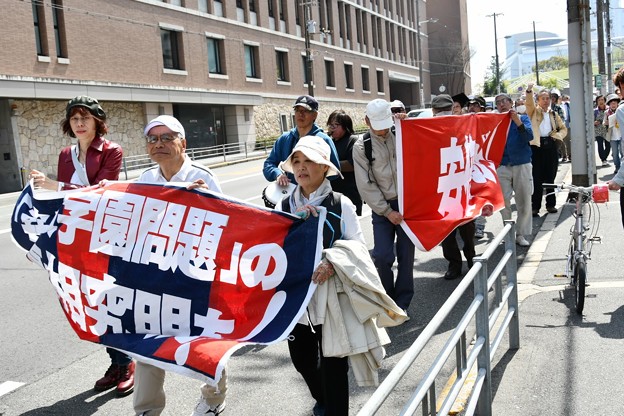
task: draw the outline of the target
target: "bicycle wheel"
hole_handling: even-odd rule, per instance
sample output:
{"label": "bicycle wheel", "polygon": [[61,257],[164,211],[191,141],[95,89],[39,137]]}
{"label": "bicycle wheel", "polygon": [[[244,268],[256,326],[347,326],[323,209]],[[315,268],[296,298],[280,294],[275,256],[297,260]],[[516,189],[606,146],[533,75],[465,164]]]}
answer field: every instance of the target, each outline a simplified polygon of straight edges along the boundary
{"label": "bicycle wheel", "polygon": [[574,254],[576,250],[576,240],[573,238],[571,238],[569,245],[567,257],[566,268],[566,277],[571,280],[571,284],[574,285],[575,281],[574,270],[575,258]]}
{"label": "bicycle wheel", "polygon": [[575,268],[574,278],[575,282],[575,301],[576,309],[577,313],[582,314],[584,306],[585,291],[586,285],[586,264],[585,259],[579,258],[576,263]]}

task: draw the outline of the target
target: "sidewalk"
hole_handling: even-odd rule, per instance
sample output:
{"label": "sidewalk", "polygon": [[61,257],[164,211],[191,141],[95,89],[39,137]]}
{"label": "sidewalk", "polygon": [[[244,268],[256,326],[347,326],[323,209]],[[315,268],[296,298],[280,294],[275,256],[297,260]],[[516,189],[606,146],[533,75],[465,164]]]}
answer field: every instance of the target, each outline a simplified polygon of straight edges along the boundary
{"label": "sidewalk", "polygon": [[[624,282],[622,278],[622,240],[624,236],[617,192],[610,192],[610,202],[599,206],[600,222],[598,235],[602,236],[602,244],[594,244],[591,259],[588,263],[588,284],[583,317],[574,311],[574,292],[565,278],[555,277],[565,273],[565,262],[572,219],[573,204],[565,204],[567,193],[563,192],[557,196],[559,213],[546,215],[518,272],[520,305],[520,350],[503,353],[507,348],[501,348],[495,357],[492,369],[493,415],[616,415],[622,413],[620,399],[624,394],[624,388],[619,371],[624,365],[623,343],[624,333]],[[599,167],[598,182],[605,182],[613,176],[613,167]],[[571,182],[571,166],[562,165],[557,179]]]}

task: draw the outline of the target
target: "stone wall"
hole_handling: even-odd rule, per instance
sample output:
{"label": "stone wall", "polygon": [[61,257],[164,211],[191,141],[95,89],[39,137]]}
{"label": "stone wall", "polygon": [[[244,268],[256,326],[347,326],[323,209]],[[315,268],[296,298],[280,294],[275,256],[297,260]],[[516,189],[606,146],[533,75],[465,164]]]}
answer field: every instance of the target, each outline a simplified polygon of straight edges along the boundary
{"label": "stone wall", "polygon": [[[293,127],[290,122],[293,111],[292,107],[294,100],[274,99],[267,98],[263,105],[254,108],[254,119],[256,130],[256,140],[260,141],[264,139],[276,139],[282,132],[280,126],[280,114],[288,114],[289,128]],[[325,130],[328,116],[336,109],[341,109],[351,116],[355,130],[365,129],[366,125],[364,120],[366,103],[342,102],[326,102],[320,101],[319,114],[316,121],[319,126]]]}
{"label": "stone wall", "polygon": [[[56,178],[58,155],[62,148],[75,143],[75,139],[63,135],[59,124],[64,117],[66,101],[22,100],[13,100],[22,163],[27,170],[34,169],[43,171],[52,178]],[[143,138],[143,129],[146,122],[145,104],[122,102],[102,102],[102,106],[107,114],[107,123],[109,130],[107,138],[122,145],[124,156],[141,155],[147,153]],[[254,117],[256,141],[276,138],[282,133],[280,125],[280,114],[287,114],[289,129],[293,127],[291,123],[293,99],[269,99],[263,105],[254,107]],[[333,102],[321,102],[317,124],[326,130],[326,121],[330,113],[336,109],[344,109],[352,118],[356,130],[365,128],[364,118],[365,104]]]}
{"label": "stone wall", "polygon": [[[14,100],[14,113],[17,120],[17,131],[22,157],[22,164],[27,169],[35,169],[43,171],[52,178],[56,178],[58,160],[58,156],[62,148],[76,143],[76,139],[63,135],[60,123],[64,117],[66,101]],[[140,103],[103,102],[102,106],[107,114],[107,123],[109,131],[107,138],[121,145],[125,156],[145,154],[146,150],[142,131],[145,124],[144,105]]]}

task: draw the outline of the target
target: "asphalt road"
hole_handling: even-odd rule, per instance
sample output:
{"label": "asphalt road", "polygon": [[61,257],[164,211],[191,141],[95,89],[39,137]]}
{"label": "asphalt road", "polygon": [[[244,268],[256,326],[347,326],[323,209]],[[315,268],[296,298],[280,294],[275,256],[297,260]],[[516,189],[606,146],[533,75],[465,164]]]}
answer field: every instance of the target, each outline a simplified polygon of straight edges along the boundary
{"label": "asphalt road", "polygon": [[[108,357],[103,347],[78,340],[67,323],[44,271],[37,269],[26,260],[23,253],[13,244],[7,231],[10,213],[15,196],[3,195],[0,199],[0,247],[2,251],[0,289],[0,415],[132,415],[132,397],[116,398],[114,392],[95,393],[92,389],[93,383],[103,374],[108,365]],[[229,361],[229,385],[226,414],[231,415],[310,415],[313,402],[302,380],[292,367],[285,342],[269,346],[254,346],[241,349]],[[415,296],[410,309],[411,320],[399,327],[388,329],[393,343],[387,347],[387,357],[379,374],[382,380],[399,360],[457,285],[457,281],[447,281],[441,278],[447,267],[439,247],[427,253],[417,253],[415,264]],[[261,172],[262,159],[215,169],[225,193],[249,202],[262,204],[260,193],[266,184]],[[168,372],[165,387],[168,399],[165,415],[190,414],[199,396],[199,381]],[[378,415],[396,415],[417,384],[425,368],[437,353],[443,340],[425,349],[412,369],[386,402]],[[360,388],[351,380],[351,414],[355,414],[372,394],[375,388]],[[491,239],[502,229],[501,217],[497,214],[488,220],[485,238],[477,243],[477,254],[482,253]],[[361,222],[366,239],[372,246],[372,230],[369,210],[366,206]],[[464,310],[457,310],[441,328],[436,340],[451,330]],[[440,391],[452,369],[447,368],[436,387]],[[518,248],[519,264],[524,259],[527,249]],[[463,308],[471,301],[472,296],[466,296],[460,303]],[[537,233],[541,225],[541,219],[533,224]]]}

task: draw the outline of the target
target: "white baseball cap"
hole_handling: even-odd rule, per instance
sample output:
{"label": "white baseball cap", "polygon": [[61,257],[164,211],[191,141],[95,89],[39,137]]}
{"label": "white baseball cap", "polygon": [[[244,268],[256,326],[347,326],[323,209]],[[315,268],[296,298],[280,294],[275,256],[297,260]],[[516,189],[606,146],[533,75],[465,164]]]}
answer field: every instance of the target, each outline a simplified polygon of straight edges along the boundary
{"label": "white baseball cap", "polygon": [[383,99],[375,99],[368,103],[366,110],[366,115],[368,118],[372,129],[377,130],[383,130],[388,129],[394,125],[391,109],[391,104]]}
{"label": "white baseball cap", "polygon": [[280,163],[279,168],[286,172],[294,173],[292,165],[292,157],[297,152],[301,152],[309,159],[315,163],[329,166],[327,176],[342,175],[335,165],[330,161],[331,150],[329,145],[321,138],[317,136],[305,136],[299,139],[299,140],[286,160]]}
{"label": "white baseball cap", "polygon": [[152,128],[159,126],[165,126],[172,131],[180,134],[182,138],[185,138],[185,132],[184,128],[177,118],[169,115],[160,115],[148,123],[144,130],[144,135],[147,136]]}
{"label": "white baseball cap", "polygon": [[391,102],[391,108],[401,108],[405,109],[405,105],[399,100],[395,100]]}

